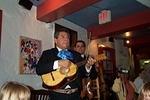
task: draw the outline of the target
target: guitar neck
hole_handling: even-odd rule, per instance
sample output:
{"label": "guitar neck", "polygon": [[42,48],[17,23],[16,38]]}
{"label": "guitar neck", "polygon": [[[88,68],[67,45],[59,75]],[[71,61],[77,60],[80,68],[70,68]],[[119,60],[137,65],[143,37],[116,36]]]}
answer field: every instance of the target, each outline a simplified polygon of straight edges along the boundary
{"label": "guitar neck", "polygon": [[78,62],[75,64],[79,67],[81,67],[81,66],[86,64],[87,60],[82,60],[84,61]]}
{"label": "guitar neck", "polygon": [[[105,54],[100,54],[92,58],[96,59],[97,61],[101,61],[107,59],[107,57],[105,56]],[[86,64],[87,61],[87,59],[84,60],[80,62],[77,62],[76,64],[79,67],[83,65]],[[91,56],[92,57],[92,56]]]}

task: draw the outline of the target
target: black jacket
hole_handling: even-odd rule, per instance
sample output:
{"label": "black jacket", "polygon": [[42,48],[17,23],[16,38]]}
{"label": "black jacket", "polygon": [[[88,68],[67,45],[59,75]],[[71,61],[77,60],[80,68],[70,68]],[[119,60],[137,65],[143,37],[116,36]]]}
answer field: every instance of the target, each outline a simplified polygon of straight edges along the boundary
{"label": "black jacket", "polygon": [[[58,60],[62,59],[61,58],[57,56],[58,52],[58,49],[57,48],[53,48],[45,51],[44,50],[38,62],[36,69],[36,71],[38,75],[41,75],[54,71],[53,68],[54,61]],[[75,74],[75,79],[73,79],[68,82],[65,83],[67,84],[63,84],[62,86],[59,87],[63,88],[67,85],[71,86],[71,88],[80,88],[81,80],[83,78],[87,76],[87,73],[85,69],[84,65],[83,65],[79,67],[78,65],[76,76]],[[73,55],[73,60],[70,61],[74,63],[75,63],[75,64],[81,61],[83,61],[83,59],[80,55],[80,54],[74,51],[70,50],[67,51],[70,51]],[[88,75],[92,78],[90,79],[95,79],[97,77],[97,73],[95,68],[94,66],[91,70],[90,75]],[[47,86],[46,88],[48,88]],[[44,86],[45,88],[45,85]]]}

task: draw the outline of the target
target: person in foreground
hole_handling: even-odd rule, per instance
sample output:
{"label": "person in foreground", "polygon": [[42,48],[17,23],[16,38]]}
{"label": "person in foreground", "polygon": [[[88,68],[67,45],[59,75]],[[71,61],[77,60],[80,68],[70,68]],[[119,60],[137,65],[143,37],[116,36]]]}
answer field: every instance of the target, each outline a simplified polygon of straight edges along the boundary
{"label": "person in foreground", "polygon": [[114,81],[114,85],[113,83],[112,90],[116,93],[117,93],[119,100],[133,100],[134,98],[135,87],[132,81],[129,80],[129,71],[125,69],[123,69],[121,68],[118,72],[118,76]]}
{"label": "person in foreground", "polygon": [[[37,74],[41,76],[42,76],[43,83],[43,87],[48,89],[51,91],[50,98],[52,100],[78,100],[82,99],[80,97],[81,81],[83,77],[87,75],[85,74],[90,74],[91,78],[95,78],[97,77],[97,73],[91,73],[91,66],[97,61],[91,57],[89,57],[86,64],[80,64],[80,61],[82,61],[80,54],[74,51],[69,49],[69,32],[65,29],[61,29],[54,33],[54,40],[56,47],[48,50],[43,51],[43,52],[38,62],[36,69]],[[48,78],[45,76],[49,75]],[[48,80],[51,79],[50,81]]]}
{"label": "person in foreground", "polygon": [[138,100],[150,100],[150,82],[148,82],[144,84],[142,89],[139,95]]}
{"label": "person in foreground", "polygon": [[30,100],[30,94],[31,96],[30,89],[28,87],[23,84],[16,82],[6,82],[6,83],[2,85],[0,92],[0,100]]}

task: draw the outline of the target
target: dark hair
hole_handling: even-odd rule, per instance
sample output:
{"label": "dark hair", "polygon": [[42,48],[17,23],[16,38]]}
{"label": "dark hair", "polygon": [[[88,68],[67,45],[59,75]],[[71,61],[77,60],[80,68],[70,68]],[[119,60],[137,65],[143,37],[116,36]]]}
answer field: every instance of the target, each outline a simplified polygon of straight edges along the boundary
{"label": "dark hair", "polygon": [[118,73],[125,74],[129,74],[129,70],[121,68],[118,70]]}
{"label": "dark hair", "polygon": [[54,38],[58,38],[59,33],[61,32],[65,32],[69,35],[67,36],[70,36],[69,32],[70,31],[65,28],[61,28],[59,29],[56,31],[55,30],[54,37]]}
{"label": "dark hair", "polygon": [[77,43],[82,43],[85,48],[86,46],[86,45],[84,41],[82,40],[78,40],[77,42],[76,40],[75,47]]}

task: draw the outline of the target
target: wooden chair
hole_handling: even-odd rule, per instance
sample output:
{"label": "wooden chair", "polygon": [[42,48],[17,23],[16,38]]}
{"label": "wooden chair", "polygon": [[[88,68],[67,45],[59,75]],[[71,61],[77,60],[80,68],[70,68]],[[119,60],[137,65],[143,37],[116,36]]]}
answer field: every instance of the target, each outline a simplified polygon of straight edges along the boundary
{"label": "wooden chair", "polygon": [[92,100],[100,100],[100,91],[99,82],[99,78],[97,77],[96,79],[91,81],[92,83],[91,90],[92,88],[93,92],[94,95]]}
{"label": "wooden chair", "polygon": [[44,90],[31,90],[31,96],[30,100],[50,100],[50,91],[46,90],[42,89]]}

